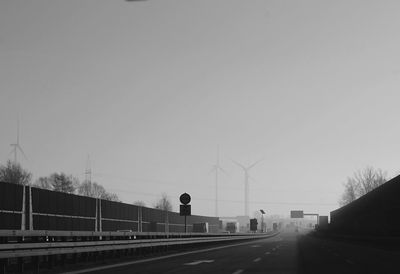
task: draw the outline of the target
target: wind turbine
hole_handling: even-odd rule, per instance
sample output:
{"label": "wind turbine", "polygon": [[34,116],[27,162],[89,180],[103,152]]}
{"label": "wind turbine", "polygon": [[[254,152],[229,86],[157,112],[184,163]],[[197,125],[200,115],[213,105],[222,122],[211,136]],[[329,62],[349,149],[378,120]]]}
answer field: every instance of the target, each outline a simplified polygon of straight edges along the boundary
{"label": "wind turbine", "polygon": [[19,150],[25,158],[26,160],[27,158],[21,146],[20,147],[19,138],[19,119],[17,122],[17,138],[16,143],[12,144],[9,145],[13,147],[13,148],[11,152],[12,153],[14,154],[14,163],[17,163],[17,151]]}
{"label": "wind turbine", "polygon": [[215,216],[218,217],[218,185],[219,173],[220,171],[227,175],[227,174],[224,169],[220,166],[220,159],[219,146],[217,146],[217,159],[216,164],[215,164],[210,172],[215,172]]}
{"label": "wind turbine", "polygon": [[260,160],[256,162],[255,162],[247,167],[246,167],[238,162],[232,160],[233,162],[234,163],[243,169],[245,177],[245,212],[244,210],[245,216],[249,216],[249,177],[250,179],[249,170],[252,168],[260,162],[263,160]]}

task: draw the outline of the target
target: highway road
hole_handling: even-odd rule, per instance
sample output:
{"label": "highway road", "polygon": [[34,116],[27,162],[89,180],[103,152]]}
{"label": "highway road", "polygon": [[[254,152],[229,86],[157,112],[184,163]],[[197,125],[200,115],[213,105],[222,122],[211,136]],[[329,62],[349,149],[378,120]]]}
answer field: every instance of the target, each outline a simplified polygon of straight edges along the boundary
{"label": "highway road", "polygon": [[[250,273],[283,273],[287,274],[294,273],[336,273],[399,273],[400,267],[400,252],[393,250],[385,250],[364,245],[354,244],[306,235],[306,231],[295,232],[291,230],[282,232],[277,236],[265,239],[206,248],[168,255],[112,265],[105,265],[89,269],[93,273],[203,273],[227,273],[231,274]],[[74,273],[84,273],[82,272],[70,272]]]}

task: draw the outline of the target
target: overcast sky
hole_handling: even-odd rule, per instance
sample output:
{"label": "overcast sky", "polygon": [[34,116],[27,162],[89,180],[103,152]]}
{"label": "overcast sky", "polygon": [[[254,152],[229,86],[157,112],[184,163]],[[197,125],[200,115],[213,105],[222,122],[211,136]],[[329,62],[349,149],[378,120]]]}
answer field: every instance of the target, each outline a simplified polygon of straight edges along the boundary
{"label": "overcast sky", "polygon": [[30,1],[5,0],[0,2],[0,164],[12,158],[10,143],[15,143],[18,115],[20,120],[21,144],[28,158],[17,157],[23,166],[33,173],[34,179],[55,172],[66,172],[83,180],[88,154],[91,159],[92,179],[118,195],[125,202],[144,201],[150,207],[164,191],[170,196],[177,211],[180,193],[187,192],[192,195],[192,214],[214,215],[214,176],[210,171],[216,160],[218,143],[221,151],[221,165],[229,175],[220,175],[220,216],[244,215],[244,176],[242,171],[232,163],[233,159],[247,166],[261,159],[265,159],[251,170],[250,193],[250,213],[263,208],[269,214],[288,214],[291,209],[301,209],[311,213],[327,214],[336,208],[347,176],[368,165],[386,170],[391,177],[399,173],[400,131],[399,85],[400,81],[399,1],[347,1],[185,0],[155,0],[128,2],[122,0]]}

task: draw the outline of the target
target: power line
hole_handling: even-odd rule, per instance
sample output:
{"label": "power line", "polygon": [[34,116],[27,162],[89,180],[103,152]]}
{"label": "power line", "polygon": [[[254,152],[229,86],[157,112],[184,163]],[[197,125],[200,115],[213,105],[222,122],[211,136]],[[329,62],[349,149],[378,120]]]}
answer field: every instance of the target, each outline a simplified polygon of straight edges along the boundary
{"label": "power line", "polygon": [[[318,203],[296,202],[278,202],[258,201],[251,201],[250,204],[259,204],[280,205],[309,205],[330,206],[337,206],[337,204],[331,203]],[[109,190],[122,193],[129,193],[148,196],[157,197],[161,196],[160,195],[160,194],[149,193],[145,192],[132,191],[117,189],[114,188]],[[197,200],[206,201],[215,201],[215,199],[211,198],[200,197],[192,196],[193,201]],[[231,200],[221,199],[218,201],[228,203],[239,203],[243,204],[244,200]],[[169,196],[174,198],[179,199],[179,195],[170,195],[172,196]]]}
{"label": "power line", "polygon": [[[166,181],[154,179],[139,178],[135,178],[123,176],[104,173],[93,172],[91,173],[97,177],[101,177],[105,178],[106,177],[123,181],[136,184],[144,183],[148,184],[152,184],[161,185],[164,187],[182,187],[183,183],[180,183],[176,181]],[[270,193],[309,193],[328,194],[337,195],[337,193],[333,192],[306,189],[298,190],[300,189],[292,190],[287,190],[271,189],[267,187],[253,187],[252,190],[256,190],[263,191]],[[242,187],[237,186],[237,187],[229,185],[223,185],[219,184],[218,187],[220,189],[238,190],[242,191]],[[216,187],[215,185],[203,184],[198,184],[194,185],[191,185],[191,188],[202,188],[200,189]]]}

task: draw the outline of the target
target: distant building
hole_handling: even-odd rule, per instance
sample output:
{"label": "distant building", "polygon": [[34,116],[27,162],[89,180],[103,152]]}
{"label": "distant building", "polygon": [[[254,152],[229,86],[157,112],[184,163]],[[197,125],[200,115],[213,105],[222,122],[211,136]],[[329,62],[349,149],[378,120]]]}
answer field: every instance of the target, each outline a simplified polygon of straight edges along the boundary
{"label": "distant building", "polygon": [[238,232],[245,233],[250,231],[250,217],[248,216],[237,216],[235,217],[221,217],[219,218],[222,223],[222,230],[225,231],[226,231],[227,222],[228,223],[232,223],[234,222],[238,224]]}

